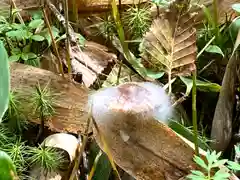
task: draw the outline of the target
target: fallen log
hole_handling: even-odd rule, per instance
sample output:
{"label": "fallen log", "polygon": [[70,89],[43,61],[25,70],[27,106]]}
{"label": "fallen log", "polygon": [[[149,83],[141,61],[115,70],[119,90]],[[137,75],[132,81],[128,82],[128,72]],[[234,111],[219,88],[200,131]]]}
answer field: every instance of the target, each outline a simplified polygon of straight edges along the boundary
{"label": "fallen log", "polygon": [[88,96],[89,90],[83,86],[79,84],[75,84],[64,78],[52,72],[38,68],[18,63],[10,63],[11,79],[11,90],[16,91],[21,99],[18,100],[23,104],[20,108],[26,116],[30,121],[35,123],[40,124],[39,118],[34,114],[34,110],[31,104],[32,93],[33,94],[36,86],[39,83],[42,88],[46,87],[46,84],[54,97],[53,107],[55,111],[54,115],[50,117],[46,120],[45,125],[51,129],[58,132],[68,132],[77,133],[78,131],[83,132],[87,123],[88,113],[87,104],[88,100]]}

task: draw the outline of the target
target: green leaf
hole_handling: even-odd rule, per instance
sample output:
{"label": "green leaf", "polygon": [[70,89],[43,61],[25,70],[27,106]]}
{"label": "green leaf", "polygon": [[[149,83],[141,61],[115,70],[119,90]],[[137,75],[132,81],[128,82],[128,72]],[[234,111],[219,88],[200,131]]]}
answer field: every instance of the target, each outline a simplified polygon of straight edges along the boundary
{"label": "green leaf", "polygon": [[204,180],[206,179],[201,176],[199,176],[191,174],[187,176],[188,179],[195,180]]}
{"label": "green leaf", "polygon": [[204,173],[200,172],[202,171],[194,170],[193,170],[190,172],[194,175],[205,177]]}
{"label": "green leaf", "polygon": [[163,72],[154,72],[150,70],[147,70],[147,76],[154,79],[158,79],[162,77],[165,73]]}
{"label": "green leaf", "polygon": [[[48,42],[49,47],[50,46],[52,42],[50,35],[50,34],[47,28],[46,28],[40,33],[39,34],[44,37],[45,37],[45,38]],[[51,29],[54,39],[57,39],[55,38],[59,37],[59,31],[56,27],[52,26]]]}
{"label": "green leaf", "polygon": [[219,47],[215,45],[209,45],[205,50],[206,52],[219,54],[223,56],[224,58],[224,55],[220,47]]}
{"label": "green leaf", "polygon": [[16,30],[23,29],[25,27],[27,27],[23,24],[20,24],[14,23],[10,25],[12,26],[11,27]]}
{"label": "green leaf", "polygon": [[15,37],[19,40],[25,39],[29,39],[32,35],[32,33],[26,30],[19,29],[21,30],[15,30],[7,32],[6,35],[11,38]]}
{"label": "green leaf", "polygon": [[219,167],[223,165],[227,162],[229,161],[226,159],[221,159],[223,160],[219,160],[213,163],[211,167],[214,168],[215,167]]}
{"label": "green leaf", "polygon": [[[219,84],[208,82],[203,81],[199,80],[196,81],[196,85],[198,89],[199,90],[205,92],[219,92],[221,87]],[[192,87],[193,84],[192,79],[183,77],[184,76],[179,76],[182,81],[187,87],[187,89],[185,93],[188,96],[191,91]]]}
{"label": "green leaf", "polygon": [[232,9],[236,11],[238,13],[240,13],[240,3],[237,3],[232,5]]}
{"label": "green leaf", "polygon": [[31,47],[30,44],[26,45],[22,50],[22,52],[26,53],[30,52]]}
{"label": "green leaf", "polygon": [[24,61],[28,60],[28,55],[26,53],[22,53],[21,56],[21,57]]}
{"label": "green leaf", "polygon": [[233,20],[229,26],[229,32],[232,42],[234,43],[237,37],[238,32],[240,28],[240,16],[239,16]]}
{"label": "green leaf", "polygon": [[33,29],[37,29],[39,27],[44,24],[44,20],[40,19],[35,19],[31,21],[28,26]]}
{"label": "green leaf", "polygon": [[203,168],[207,170],[208,168],[209,167],[205,164],[204,160],[203,160],[199,157],[195,155],[194,154],[194,158],[193,158],[196,163]]}
{"label": "green leaf", "polygon": [[18,61],[20,59],[21,55],[22,54],[16,54],[18,55],[13,55],[9,57],[9,61],[12,62]]}
{"label": "green leaf", "polygon": [[37,58],[37,55],[34,53],[30,52],[26,54],[28,55],[28,59],[33,59]]}
{"label": "green leaf", "polygon": [[0,179],[3,180],[3,179],[6,180],[13,180],[17,178],[17,175],[15,167],[11,159],[7,154],[8,153],[6,153],[2,151],[0,151]]}
{"label": "green leaf", "polygon": [[[8,107],[9,98],[10,86],[10,76],[8,60],[8,56],[2,41],[0,41],[0,123],[2,120],[2,118],[4,114]],[[0,167],[1,169],[1,165]]]}
{"label": "green leaf", "polygon": [[31,38],[36,41],[43,41],[45,38],[43,36],[39,35],[35,34],[37,35],[33,35]]}
{"label": "green leaf", "polygon": [[229,165],[228,168],[232,170],[235,170],[240,171],[240,164],[237,163],[232,161],[228,161],[227,164]]}
{"label": "green leaf", "polygon": [[80,46],[84,46],[85,44],[86,39],[80,34],[79,33],[75,33],[75,34],[78,39],[79,44]]}
{"label": "green leaf", "polygon": [[12,50],[11,48],[11,53],[14,54],[20,54],[21,53],[21,49],[19,48],[13,48]]}
{"label": "green leaf", "polygon": [[42,19],[43,18],[43,14],[41,10],[37,11],[30,12],[31,15],[34,20],[37,19]]}
{"label": "green leaf", "polygon": [[[185,138],[192,142],[194,142],[195,138],[195,136],[193,132],[189,130],[189,129],[178,122],[173,120],[171,120],[170,122],[169,120],[168,126],[177,133],[184,137]],[[198,136],[198,146],[204,150],[206,151],[206,150],[210,148],[207,143],[202,140],[201,137],[202,136]]]}
{"label": "green leaf", "polygon": [[230,177],[230,173],[226,172],[224,172],[224,171],[220,169],[220,170],[217,171],[213,177],[213,180],[225,180],[226,178],[226,180]]}

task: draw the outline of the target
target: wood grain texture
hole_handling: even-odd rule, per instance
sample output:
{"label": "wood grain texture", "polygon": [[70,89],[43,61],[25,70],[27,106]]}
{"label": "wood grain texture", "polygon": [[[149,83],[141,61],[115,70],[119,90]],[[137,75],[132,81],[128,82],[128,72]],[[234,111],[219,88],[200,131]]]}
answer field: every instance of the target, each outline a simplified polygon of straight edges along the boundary
{"label": "wood grain texture", "polygon": [[35,89],[35,86],[39,83],[42,88],[49,84],[48,86],[54,98],[53,106],[55,110],[55,114],[45,122],[46,126],[55,131],[62,132],[71,132],[75,133],[78,131],[83,132],[85,128],[87,122],[88,112],[87,106],[88,98],[88,89],[82,86],[74,84],[64,79],[60,76],[49,71],[22,64],[16,63],[11,63],[10,67],[11,73],[11,89],[17,92],[21,96],[20,102],[24,104],[23,106],[23,110],[27,115],[28,119],[33,122],[40,124],[40,120],[34,115],[34,110],[31,104],[31,97]]}

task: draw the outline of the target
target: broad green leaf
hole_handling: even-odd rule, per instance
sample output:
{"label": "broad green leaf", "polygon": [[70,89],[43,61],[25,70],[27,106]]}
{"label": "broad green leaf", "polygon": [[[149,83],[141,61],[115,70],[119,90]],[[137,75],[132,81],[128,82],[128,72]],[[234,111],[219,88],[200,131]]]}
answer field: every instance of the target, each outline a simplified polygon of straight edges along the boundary
{"label": "broad green leaf", "polygon": [[[40,33],[39,34],[44,37],[45,37],[45,38],[48,42],[49,47],[50,46],[52,42],[50,35],[50,34],[47,28],[46,28]],[[59,37],[59,31],[56,27],[52,26],[51,29],[54,39],[57,39],[55,38]]]}
{"label": "broad green leaf", "polygon": [[31,59],[34,59],[38,56],[34,53],[31,52],[27,53],[28,57],[29,61]]}
{"label": "broad green leaf", "polygon": [[30,12],[31,15],[34,20],[38,19],[42,19],[43,17],[43,13],[40,9],[39,11],[36,11]]}
{"label": "broad green leaf", "polygon": [[219,54],[223,56],[224,58],[224,55],[221,49],[222,48],[217,47],[219,46],[213,45],[209,45],[205,50],[206,52]]}
{"label": "broad green leaf", "polygon": [[15,180],[17,179],[17,175],[15,167],[12,160],[11,159],[7,154],[8,153],[6,153],[2,151],[0,151],[0,179],[3,180]]}
{"label": "broad green leaf", "polygon": [[[196,85],[198,89],[198,90],[206,92],[219,92],[221,87],[219,84],[207,82],[199,80],[196,81]],[[191,92],[192,86],[193,84],[192,79],[181,76],[179,76],[182,81],[187,87],[185,94],[187,95]]]}
{"label": "broad green leaf", "polygon": [[22,53],[21,56],[21,57],[24,61],[28,60],[28,55],[26,53]]}
{"label": "broad green leaf", "polygon": [[228,161],[227,164],[228,164],[228,168],[234,170],[240,171],[240,164],[232,161]]}
{"label": "broad green leaf", "polygon": [[[2,120],[2,118],[4,114],[8,107],[9,98],[10,86],[10,76],[8,60],[8,56],[2,41],[0,41],[0,123]],[[1,169],[1,165],[0,167]]]}
{"label": "broad green leaf", "polygon": [[12,54],[20,54],[21,53],[21,49],[19,48],[13,48],[11,51]]}
{"label": "broad green leaf", "polygon": [[44,24],[44,20],[40,19],[35,19],[31,21],[28,26],[33,29],[37,29],[39,27]]}
{"label": "broad green leaf", "polygon": [[199,157],[195,155],[194,154],[194,158],[193,158],[196,163],[200,166],[206,170],[208,169],[208,167],[205,163],[204,160]]}
{"label": "broad green leaf", "polygon": [[33,35],[31,38],[36,41],[43,41],[45,38],[43,36],[39,35],[35,34],[37,35]]}
{"label": "broad green leaf", "polygon": [[165,73],[163,72],[154,72],[150,70],[147,70],[147,76],[154,79],[158,79],[162,77]]}
{"label": "broad green leaf", "polygon": [[239,29],[240,29],[240,16],[238,17],[233,20],[229,26],[229,32],[232,42],[234,43],[237,37]]}
{"label": "broad green leaf", "polygon": [[32,35],[32,33],[26,30],[20,30],[22,29],[18,30],[15,30],[7,32],[6,35],[11,38],[15,37],[19,40],[26,39],[30,38]]}
{"label": "broad green leaf", "polygon": [[13,55],[9,57],[9,61],[11,62],[18,61],[20,59],[21,55],[22,54],[16,54],[18,55]]}
{"label": "broad green leaf", "polygon": [[26,53],[30,52],[31,46],[30,44],[26,45],[22,50],[22,52]]}
{"label": "broad green leaf", "polygon": [[10,25],[12,26],[11,27],[16,30],[23,29],[25,27],[27,27],[23,24],[20,24],[14,23]]}
{"label": "broad green leaf", "polygon": [[238,13],[240,13],[240,3],[237,3],[232,5],[232,9],[236,11]]}

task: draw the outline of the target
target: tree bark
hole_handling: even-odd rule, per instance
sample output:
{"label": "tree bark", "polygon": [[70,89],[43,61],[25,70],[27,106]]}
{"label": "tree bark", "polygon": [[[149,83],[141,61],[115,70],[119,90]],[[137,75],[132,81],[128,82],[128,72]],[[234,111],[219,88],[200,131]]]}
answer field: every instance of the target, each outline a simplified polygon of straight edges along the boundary
{"label": "tree bark", "polygon": [[68,132],[77,133],[78,131],[83,132],[87,123],[88,113],[87,102],[88,104],[88,96],[89,90],[86,88],[78,84],[74,84],[66,79],[52,72],[26,65],[18,63],[10,63],[11,77],[11,90],[16,91],[21,99],[19,100],[22,104],[21,108],[24,113],[29,120],[35,123],[40,124],[39,118],[34,114],[34,110],[31,101],[32,96],[35,90],[35,86],[39,83],[42,89],[47,85],[52,94],[54,98],[53,107],[55,111],[54,115],[51,118],[50,116],[44,124],[54,131],[63,132]]}

